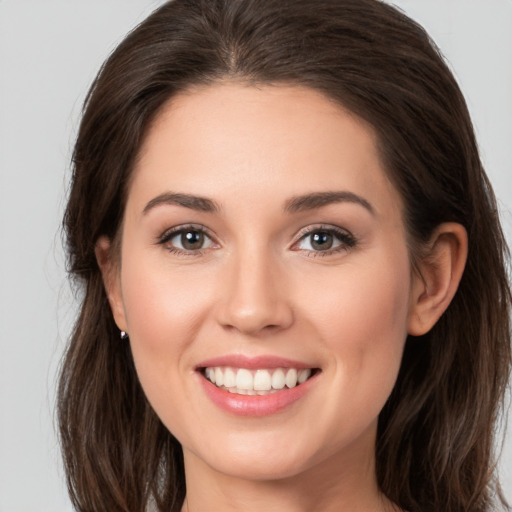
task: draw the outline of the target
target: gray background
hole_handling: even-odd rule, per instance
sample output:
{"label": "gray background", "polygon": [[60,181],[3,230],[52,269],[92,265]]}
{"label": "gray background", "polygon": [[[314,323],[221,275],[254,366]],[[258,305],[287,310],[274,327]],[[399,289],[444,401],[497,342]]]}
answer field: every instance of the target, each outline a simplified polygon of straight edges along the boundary
{"label": "gray background", "polygon": [[[53,415],[57,366],[77,306],[66,282],[59,229],[69,172],[69,160],[84,95],[101,63],[126,32],[162,2],[155,0],[0,0],[0,512],[67,512],[71,510],[64,485]],[[503,222],[510,242],[512,238],[512,0],[402,0],[394,2],[425,26],[449,60],[465,94],[473,117],[486,168],[499,198]],[[502,477],[507,496],[512,500],[512,436],[510,427],[502,458]]]}

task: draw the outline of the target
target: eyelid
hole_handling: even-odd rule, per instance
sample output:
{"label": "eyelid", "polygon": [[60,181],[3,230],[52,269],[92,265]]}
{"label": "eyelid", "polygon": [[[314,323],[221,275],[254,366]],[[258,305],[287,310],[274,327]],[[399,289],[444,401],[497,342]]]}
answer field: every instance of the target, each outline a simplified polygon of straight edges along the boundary
{"label": "eyelid", "polygon": [[[200,232],[210,239],[213,244],[218,247],[219,245],[216,238],[208,228],[201,224],[190,223],[174,226],[167,229],[160,235],[156,238],[156,244],[159,245],[165,246],[171,239],[179,234],[188,230]],[[169,251],[177,254],[189,256],[200,255],[206,250],[211,248],[211,247],[195,250],[191,250],[181,249],[177,247],[166,247]]]}
{"label": "eyelid", "polygon": [[[357,245],[357,239],[351,232],[344,228],[338,226],[327,224],[319,224],[317,225],[310,225],[300,230],[290,248],[293,250],[307,252],[315,256],[328,256],[339,252],[343,252],[351,249]],[[301,241],[316,232],[327,232],[338,238],[341,243],[336,247],[322,251],[318,251],[295,248]]]}
{"label": "eyelid", "polygon": [[[327,224],[319,224],[315,225],[309,225],[301,229],[295,237],[293,242],[290,247],[291,250],[299,251],[309,253],[314,257],[319,256],[326,256],[341,252],[345,252],[353,248],[357,243],[355,236],[348,230],[335,225]],[[166,247],[167,250],[178,255],[189,256],[196,256],[201,255],[206,251],[220,246],[214,234],[204,225],[192,223],[188,223],[171,227],[167,229],[160,235],[156,238],[156,244],[166,246],[173,237],[188,230],[202,232],[211,242],[214,247],[208,247],[195,250],[188,250],[173,246]],[[297,245],[308,236],[316,232],[324,232],[332,234],[340,243],[336,247],[324,250],[310,250],[297,248]]]}

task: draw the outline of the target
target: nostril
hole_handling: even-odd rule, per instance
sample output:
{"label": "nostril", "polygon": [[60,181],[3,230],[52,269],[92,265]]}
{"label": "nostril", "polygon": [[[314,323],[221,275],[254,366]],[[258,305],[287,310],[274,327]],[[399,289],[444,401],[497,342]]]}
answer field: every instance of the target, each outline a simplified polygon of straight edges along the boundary
{"label": "nostril", "polygon": [[294,316],[292,310],[285,304],[266,303],[258,306],[244,307],[240,304],[236,305],[227,304],[220,310],[218,320],[225,330],[231,331],[235,330],[245,334],[255,335],[264,332],[273,333],[289,327],[293,322]]}

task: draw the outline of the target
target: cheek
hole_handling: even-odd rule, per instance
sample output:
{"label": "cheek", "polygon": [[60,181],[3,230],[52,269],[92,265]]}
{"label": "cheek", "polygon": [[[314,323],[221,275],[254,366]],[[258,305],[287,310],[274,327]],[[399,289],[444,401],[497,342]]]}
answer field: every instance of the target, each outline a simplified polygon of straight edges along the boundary
{"label": "cheek", "polygon": [[[311,287],[304,296],[306,301],[310,306],[311,318],[322,319],[320,323],[324,332],[332,334],[342,342],[350,344],[374,345],[380,339],[392,342],[397,337],[392,334],[400,334],[400,339],[406,332],[406,328],[409,304],[409,292],[410,280],[408,271],[400,268],[400,263],[396,261],[389,265],[380,259],[379,265],[358,265],[348,266],[339,272],[326,275],[325,282],[317,282],[315,288]],[[407,269],[408,263],[405,259],[403,268]]]}
{"label": "cheek", "polygon": [[[205,286],[204,277],[197,272],[173,272],[166,259],[160,255],[156,258],[140,257],[134,252],[123,258],[121,281],[124,306],[133,357],[139,378],[147,396],[155,409],[159,411],[159,405],[176,400],[168,391],[181,385],[179,377],[191,364],[187,359],[188,349],[195,338],[205,312],[208,290]],[[200,285],[206,293],[197,293]]]}
{"label": "cheek", "polygon": [[[161,348],[160,344],[172,341],[173,345],[178,346],[192,336],[201,316],[202,304],[205,300],[205,282],[203,276],[198,272],[176,272],[163,262],[161,257],[154,260],[149,259],[143,264],[134,256],[123,261],[122,279],[122,290],[126,316],[131,338],[140,338],[148,349],[157,351]],[[197,293],[201,287],[203,292]]]}
{"label": "cheek", "polygon": [[331,358],[331,366],[338,386],[346,391],[346,399],[372,408],[374,415],[379,413],[394,385],[398,373],[407,332],[407,323],[409,308],[410,274],[407,254],[394,254],[375,258],[379,265],[365,264],[348,266],[334,278],[328,279],[305,299],[314,306],[310,310],[311,323],[316,326],[323,344]]}
{"label": "cheek", "polygon": [[184,378],[190,372],[189,349],[196,335],[203,310],[203,299],[197,292],[198,278],[184,273],[173,273],[166,264],[148,259],[141,264],[143,260],[134,256],[123,259],[122,278],[123,298],[132,354],[140,383],[148,400],[161,419],[170,430],[180,432],[186,431],[181,425],[181,417],[175,411],[184,411],[188,407],[187,398],[189,394],[184,386],[186,382]]}
{"label": "cheek", "polygon": [[[353,328],[360,331],[359,339],[367,341],[362,345],[369,350],[375,350],[386,347],[390,349],[395,346],[400,347],[405,339],[409,305],[409,273],[397,268],[395,264],[367,270],[354,285],[350,300],[345,304],[348,315],[359,319],[359,322],[352,322]],[[407,268],[406,261],[403,268]]]}

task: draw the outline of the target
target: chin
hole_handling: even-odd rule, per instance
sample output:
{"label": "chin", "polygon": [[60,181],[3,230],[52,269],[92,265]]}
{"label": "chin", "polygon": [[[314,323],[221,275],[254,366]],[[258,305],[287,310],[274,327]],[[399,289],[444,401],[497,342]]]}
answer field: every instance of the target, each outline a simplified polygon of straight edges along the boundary
{"label": "chin", "polygon": [[286,456],[281,453],[274,456],[269,456],[268,453],[259,453],[252,456],[246,455],[242,457],[238,456],[225,461],[216,460],[212,466],[213,469],[228,476],[250,481],[277,481],[292,478],[308,470],[311,466],[309,459],[294,458]]}

